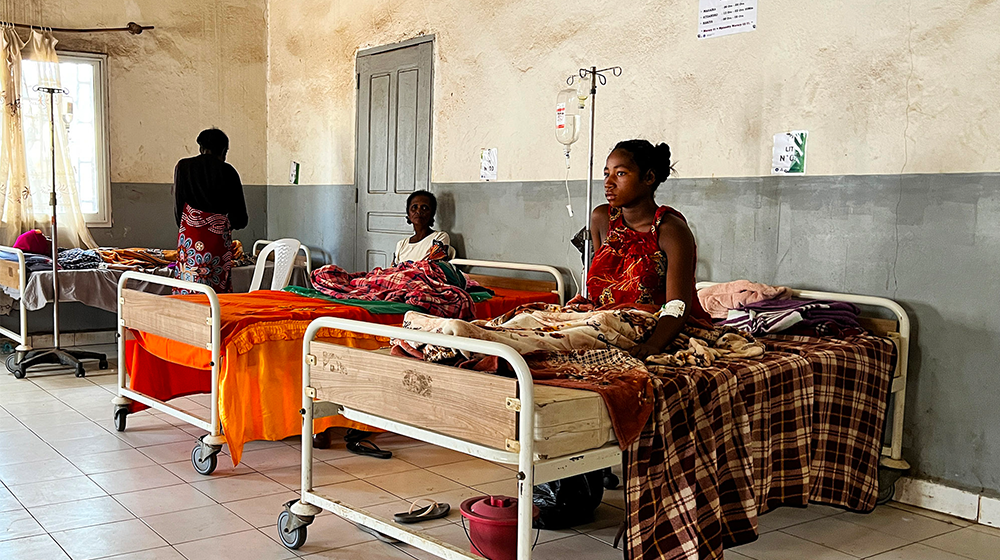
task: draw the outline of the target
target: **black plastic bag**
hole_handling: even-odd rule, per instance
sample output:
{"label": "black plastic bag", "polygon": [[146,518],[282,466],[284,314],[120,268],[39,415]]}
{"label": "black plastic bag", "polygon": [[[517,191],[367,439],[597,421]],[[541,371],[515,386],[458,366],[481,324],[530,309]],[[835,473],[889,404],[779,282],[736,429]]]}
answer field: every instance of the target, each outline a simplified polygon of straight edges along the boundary
{"label": "black plastic bag", "polygon": [[555,530],[567,528],[588,523],[593,521],[595,511],[602,502],[604,490],[604,472],[600,470],[574,476],[534,486],[533,503],[541,511],[535,524],[535,528]]}

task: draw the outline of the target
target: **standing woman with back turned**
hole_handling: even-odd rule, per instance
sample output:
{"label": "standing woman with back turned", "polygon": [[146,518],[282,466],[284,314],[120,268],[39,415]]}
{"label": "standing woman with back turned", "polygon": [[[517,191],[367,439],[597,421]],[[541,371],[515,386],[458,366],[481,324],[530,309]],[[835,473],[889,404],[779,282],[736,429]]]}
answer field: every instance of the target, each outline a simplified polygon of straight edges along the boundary
{"label": "standing woman with back turned", "polygon": [[[241,181],[237,171],[225,161],[229,146],[229,139],[220,129],[213,128],[202,131],[197,138],[201,155],[180,160],[176,165],[174,177],[175,220],[179,228],[178,245],[177,278],[209,285],[218,293],[232,292],[230,274],[233,259],[231,231],[247,227],[248,218]],[[174,291],[184,293],[183,289]]]}

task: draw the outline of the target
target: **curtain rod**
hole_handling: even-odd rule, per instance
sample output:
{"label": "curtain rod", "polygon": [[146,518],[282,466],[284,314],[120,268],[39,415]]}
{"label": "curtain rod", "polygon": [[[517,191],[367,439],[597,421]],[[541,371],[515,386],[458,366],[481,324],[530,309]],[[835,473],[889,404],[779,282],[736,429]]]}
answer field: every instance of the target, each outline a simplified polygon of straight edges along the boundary
{"label": "curtain rod", "polygon": [[0,22],[0,25],[10,25],[16,28],[27,29],[47,29],[54,32],[73,33],[89,33],[126,31],[134,36],[140,34],[145,30],[152,30],[155,26],[142,26],[134,22],[129,22],[126,27],[110,28],[62,28],[43,26],[38,26],[16,23]]}

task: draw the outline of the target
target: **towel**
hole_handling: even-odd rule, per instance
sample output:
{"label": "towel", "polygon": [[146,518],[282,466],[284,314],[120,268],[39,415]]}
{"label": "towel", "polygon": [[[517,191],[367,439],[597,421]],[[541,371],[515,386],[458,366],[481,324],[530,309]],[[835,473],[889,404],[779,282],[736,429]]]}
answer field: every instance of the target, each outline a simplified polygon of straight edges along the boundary
{"label": "towel", "polygon": [[775,286],[752,282],[743,279],[730,282],[717,284],[698,290],[698,296],[704,310],[710,314],[713,319],[723,319],[727,317],[730,309],[739,309],[743,305],[766,300],[781,299],[788,299],[790,295],[787,287]]}

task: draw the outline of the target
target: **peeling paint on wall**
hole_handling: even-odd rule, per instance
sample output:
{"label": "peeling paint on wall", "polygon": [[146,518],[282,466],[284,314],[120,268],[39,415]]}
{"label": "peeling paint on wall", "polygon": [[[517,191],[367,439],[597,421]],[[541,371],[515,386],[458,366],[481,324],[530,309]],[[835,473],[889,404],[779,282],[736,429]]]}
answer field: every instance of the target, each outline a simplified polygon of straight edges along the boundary
{"label": "peeling paint on wall", "polygon": [[[354,62],[357,50],[427,34],[436,35],[433,137],[433,180],[439,183],[477,180],[479,147],[497,146],[504,162],[499,180],[561,180],[563,159],[551,126],[554,99],[565,78],[582,66],[621,64],[625,73],[598,92],[597,155],[624,137],[643,137],[671,142],[682,175],[689,177],[766,175],[773,133],[806,128],[815,142],[810,148],[810,174],[831,175],[992,171],[1000,168],[1000,114],[990,109],[1000,94],[1000,43],[995,38],[1000,2],[852,1],[835,5],[774,0],[760,6],[759,27],[756,32],[700,42],[696,37],[697,3],[678,0],[634,2],[626,9],[612,1],[586,0],[572,4],[543,0],[523,2],[416,0],[378,0],[367,2],[310,0],[270,4],[268,178],[279,185],[290,158],[303,161],[303,181],[315,184],[352,183],[355,121]],[[573,153],[573,178],[585,176],[586,142],[580,142]]]}
{"label": "peeling paint on wall", "polygon": [[125,33],[57,34],[60,49],[96,52],[109,54],[109,108],[112,182],[171,183],[176,160],[198,153],[195,138],[200,130],[215,125],[230,135],[231,148],[228,160],[237,168],[245,184],[263,184],[266,180],[266,39],[265,0],[113,0],[98,2],[83,0],[23,0],[32,6],[25,14],[33,24],[60,27],[124,26],[129,20],[156,28],[136,36]]}

